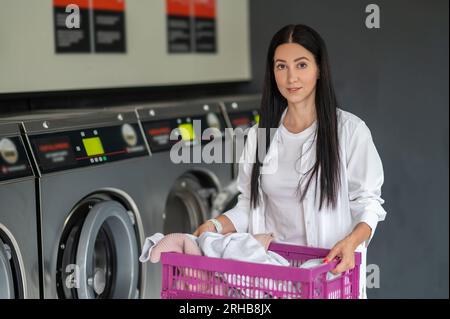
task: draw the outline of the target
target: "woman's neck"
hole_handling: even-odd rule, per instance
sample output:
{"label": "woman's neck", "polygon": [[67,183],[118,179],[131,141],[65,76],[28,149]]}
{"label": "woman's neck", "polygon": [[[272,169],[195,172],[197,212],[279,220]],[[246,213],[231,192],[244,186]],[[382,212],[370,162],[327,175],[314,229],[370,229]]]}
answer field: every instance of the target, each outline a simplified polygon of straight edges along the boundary
{"label": "woman's neck", "polygon": [[288,103],[288,109],[285,117],[283,121],[283,125],[292,133],[299,133],[303,131],[312,125],[317,118],[316,111],[315,103],[306,101],[299,103]]}

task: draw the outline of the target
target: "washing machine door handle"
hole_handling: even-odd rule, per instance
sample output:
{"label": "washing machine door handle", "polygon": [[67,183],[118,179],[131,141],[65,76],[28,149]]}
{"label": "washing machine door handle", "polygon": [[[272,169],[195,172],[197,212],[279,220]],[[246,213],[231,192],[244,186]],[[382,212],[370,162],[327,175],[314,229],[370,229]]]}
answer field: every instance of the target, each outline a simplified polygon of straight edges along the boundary
{"label": "washing machine door handle", "polygon": [[12,272],[10,265],[11,253],[9,250],[10,249],[0,238],[0,299],[11,299],[15,298],[14,288],[14,284]]}
{"label": "washing machine door handle", "polygon": [[107,226],[112,240],[112,246],[114,250],[116,258],[114,285],[110,298],[116,298],[131,299],[137,296],[139,272],[137,238],[133,223],[128,211],[119,202],[107,200],[94,205],[89,212],[84,221],[80,234],[76,258],[76,263],[79,267],[79,287],[77,291],[79,299],[92,299],[104,289],[106,276],[97,269],[95,269],[94,258],[96,239],[100,232],[103,226]]}

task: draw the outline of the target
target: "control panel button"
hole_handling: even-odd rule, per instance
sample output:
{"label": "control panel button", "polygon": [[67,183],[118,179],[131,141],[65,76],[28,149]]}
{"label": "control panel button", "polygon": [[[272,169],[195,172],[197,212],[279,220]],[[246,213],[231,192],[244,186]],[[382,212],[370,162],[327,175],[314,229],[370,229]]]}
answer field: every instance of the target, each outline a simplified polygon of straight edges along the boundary
{"label": "control panel button", "polygon": [[209,128],[216,128],[220,130],[221,130],[221,125],[219,117],[215,113],[211,112],[209,113],[208,113],[206,118],[207,122]]}
{"label": "control panel button", "polygon": [[0,140],[0,154],[3,159],[6,163],[11,164],[11,165],[17,163],[19,157],[17,149],[15,145],[11,140],[7,138],[4,138]]}
{"label": "control panel button", "polygon": [[136,132],[133,127],[129,124],[124,124],[122,127],[122,135],[124,139],[128,146],[136,146],[138,140]]}

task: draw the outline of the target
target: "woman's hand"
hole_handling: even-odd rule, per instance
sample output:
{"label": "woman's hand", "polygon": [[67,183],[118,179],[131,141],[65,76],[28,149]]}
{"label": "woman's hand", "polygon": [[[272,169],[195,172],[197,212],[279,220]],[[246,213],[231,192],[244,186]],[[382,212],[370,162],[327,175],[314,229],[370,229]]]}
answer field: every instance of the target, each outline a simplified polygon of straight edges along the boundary
{"label": "woman's hand", "polygon": [[354,253],[357,246],[354,240],[349,236],[338,242],[333,248],[332,248],[327,256],[323,261],[323,262],[327,263],[338,257],[340,260],[339,264],[331,272],[336,275],[351,269],[355,266],[355,262]]}
{"label": "woman's hand", "polygon": [[193,234],[193,235],[198,237],[204,232],[216,232],[216,229],[213,223],[208,221],[198,227]]}
{"label": "woman's hand", "polygon": [[372,230],[369,225],[364,222],[361,222],[353,229],[352,233],[336,244],[331,250],[328,255],[328,256],[322,261],[326,263],[332,261],[334,258],[339,257],[340,261],[336,268],[331,271],[334,275],[339,274],[354,267],[355,263],[354,253],[357,247],[362,243],[370,238]]}

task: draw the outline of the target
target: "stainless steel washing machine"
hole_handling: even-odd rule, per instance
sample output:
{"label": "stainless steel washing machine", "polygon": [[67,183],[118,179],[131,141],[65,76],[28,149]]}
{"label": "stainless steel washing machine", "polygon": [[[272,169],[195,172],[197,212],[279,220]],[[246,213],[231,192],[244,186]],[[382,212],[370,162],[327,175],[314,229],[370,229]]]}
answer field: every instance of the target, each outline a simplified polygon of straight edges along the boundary
{"label": "stainless steel washing machine", "polygon": [[260,95],[243,95],[239,96],[223,96],[218,98],[222,107],[225,119],[229,128],[227,136],[231,136],[230,140],[232,145],[233,161],[231,168],[232,181],[230,182],[218,193],[213,202],[213,214],[218,215],[231,209],[237,204],[240,193],[237,187],[237,180],[240,158],[245,145],[246,137],[249,129],[254,125],[259,122]]}
{"label": "stainless steel washing machine", "polygon": [[[147,171],[148,177],[158,181],[160,188],[151,195],[155,204],[155,215],[159,217],[158,228],[165,234],[178,232],[187,233],[192,233],[201,223],[217,214],[212,208],[214,200],[219,192],[227,185],[232,182],[232,144],[225,140],[225,130],[227,123],[223,113],[223,109],[218,101],[194,100],[182,102],[140,106],[137,111],[152,154],[152,167]],[[203,131],[209,128],[211,131]],[[209,154],[209,158],[204,157]]]}
{"label": "stainless steel washing machine", "polygon": [[[259,114],[261,99],[261,95],[253,94],[255,95],[243,95],[223,97],[221,100],[224,108],[227,119],[233,129],[240,129],[244,132],[259,122]],[[233,170],[233,178],[237,178],[238,168],[238,162],[242,153],[245,140],[236,141],[236,134],[234,134],[234,146],[233,148],[235,163]]]}
{"label": "stainless steel washing machine", "polygon": [[23,130],[38,173],[38,203],[40,220],[39,243],[41,254],[41,274],[43,298],[152,298],[150,265],[140,265],[138,258],[145,234],[156,231],[152,217],[146,208],[151,206],[148,184],[143,172],[148,166],[148,150],[134,112],[100,112],[72,114],[62,112],[58,114],[40,114],[23,117]]}
{"label": "stainless steel washing machine", "polygon": [[0,123],[0,299],[19,298],[39,298],[39,258],[38,254],[37,217],[35,194],[35,182],[32,169],[20,132],[18,123]]}

